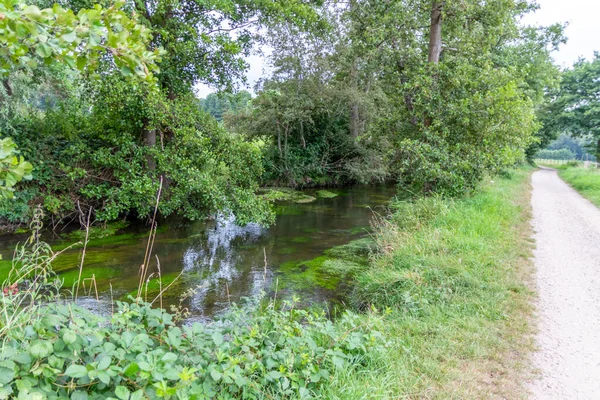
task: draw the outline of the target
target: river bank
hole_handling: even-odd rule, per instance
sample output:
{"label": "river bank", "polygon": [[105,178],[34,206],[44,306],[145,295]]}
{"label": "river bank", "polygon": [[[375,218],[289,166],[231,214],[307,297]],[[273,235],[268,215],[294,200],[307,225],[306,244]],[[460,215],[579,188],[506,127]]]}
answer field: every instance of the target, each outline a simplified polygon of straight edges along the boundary
{"label": "river bank", "polygon": [[[201,394],[208,399],[213,393],[226,393],[235,398],[280,398],[317,397],[335,399],[362,398],[520,398],[525,392],[521,384],[531,343],[530,304],[533,294],[528,285],[531,273],[529,231],[529,170],[519,170],[490,182],[473,197],[453,200],[438,198],[392,203],[392,215],[380,220],[373,236],[377,248],[364,267],[356,268],[351,303],[361,314],[343,313],[334,322],[323,318],[325,313],[298,311],[294,305],[271,302],[269,306],[252,312],[237,311],[216,323],[190,325],[184,329],[171,325],[172,316],[137,305],[120,304],[101,324],[104,328],[93,335],[98,342],[91,352],[75,354],[58,350],[53,343],[63,343],[70,352],[97,329],[99,321],[84,310],[67,304],[65,308],[42,307],[4,331],[15,353],[6,357],[28,362],[9,364],[13,372],[3,384],[12,391],[57,390],[71,380],[82,395],[118,396],[133,393],[140,397],[163,398],[167,394]],[[31,376],[31,365],[45,365],[53,370],[41,378]],[[121,337],[127,329],[144,338],[143,345]],[[34,326],[33,336],[24,334],[27,325]],[[98,372],[101,366],[112,373],[108,377]],[[24,390],[18,380],[30,382]],[[112,353],[114,345],[120,353]]]}
{"label": "river bank", "polygon": [[506,177],[498,177],[488,182],[480,192],[468,198],[453,200],[430,198],[410,203],[392,203],[393,212],[390,218],[382,221],[376,239],[383,253],[372,260],[370,267],[356,276],[355,302],[364,308],[371,306],[388,311],[388,315],[373,328],[383,333],[382,341],[391,343],[387,351],[374,354],[361,371],[337,375],[324,397],[341,399],[352,398],[461,398],[514,399],[527,397],[524,384],[529,372],[527,361],[533,346],[531,317],[533,297],[530,231],[530,168],[513,171]]}

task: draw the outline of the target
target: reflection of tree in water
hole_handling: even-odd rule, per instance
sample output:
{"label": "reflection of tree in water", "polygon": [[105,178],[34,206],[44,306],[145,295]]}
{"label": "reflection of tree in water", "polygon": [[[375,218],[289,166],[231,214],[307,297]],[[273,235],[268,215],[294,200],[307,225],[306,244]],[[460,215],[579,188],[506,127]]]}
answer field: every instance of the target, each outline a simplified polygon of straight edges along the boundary
{"label": "reflection of tree in water", "polygon": [[257,262],[262,249],[255,245],[251,250],[240,251],[241,247],[256,244],[264,233],[265,229],[255,223],[243,226],[236,225],[234,217],[220,217],[213,228],[207,230],[205,239],[186,250],[183,256],[183,272],[199,272],[203,279],[193,284],[199,286],[190,301],[190,307],[196,313],[211,314],[227,307],[229,303],[227,296],[227,285],[232,296],[231,300],[238,300],[241,295],[252,296],[257,295],[266,285],[263,274],[257,270]]}

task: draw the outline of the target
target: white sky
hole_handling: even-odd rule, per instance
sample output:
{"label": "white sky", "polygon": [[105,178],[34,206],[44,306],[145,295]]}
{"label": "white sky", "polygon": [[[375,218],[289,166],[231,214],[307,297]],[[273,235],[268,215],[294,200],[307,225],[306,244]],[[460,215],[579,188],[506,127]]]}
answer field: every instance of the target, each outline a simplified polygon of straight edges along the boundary
{"label": "white sky", "polygon": [[[541,8],[535,13],[527,16],[524,20],[525,24],[536,25],[548,25],[567,22],[569,24],[565,32],[569,41],[553,54],[555,61],[562,67],[570,67],[580,56],[590,60],[596,50],[600,51],[600,24],[597,19],[600,14],[600,0],[537,0]],[[258,80],[263,77],[266,66],[264,58],[255,54],[247,59],[251,67],[247,74],[249,85],[245,88],[251,91]],[[198,96],[203,97],[215,90],[205,85],[196,86]]]}
{"label": "white sky", "polygon": [[568,22],[569,24],[565,32],[568,39],[567,45],[562,45],[558,52],[553,55],[556,62],[562,67],[569,67],[582,56],[587,59],[592,59],[595,50],[600,50],[600,25],[597,18],[600,13],[600,1],[596,0],[537,0],[541,8],[534,14],[528,16],[523,20],[527,23],[533,25],[550,25],[559,22]]}

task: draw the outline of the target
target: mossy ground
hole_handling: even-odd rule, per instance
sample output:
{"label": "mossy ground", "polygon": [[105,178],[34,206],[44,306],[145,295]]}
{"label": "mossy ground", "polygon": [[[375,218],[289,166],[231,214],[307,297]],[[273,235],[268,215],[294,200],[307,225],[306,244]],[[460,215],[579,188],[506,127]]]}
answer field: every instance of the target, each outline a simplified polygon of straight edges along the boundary
{"label": "mossy ground", "polygon": [[335,247],[328,250],[321,256],[306,261],[291,261],[281,264],[277,272],[283,276],[279,283],[281,288],[296,290],[304,290],[317,287],[333,291],[338,290],[341,283],[347,283],[353,274],[367,266],[369,256],[375,249],[375,244],[373,240],[368,238],[363,238],[351,242],[345,245]]}
{"label": "mossy ground", "polygon": [[265,188],[261,189],[261,195],[270,201],[275,202],[293,202],[299,204],[310,203],[316,200],[316,198],[308,195],[300,191],[288,188],[281,188]]}
{"label": "mossy ground", "polygon": [[315,192],[318,198],[326,198],[324,199],[334,198],[338,196],[339,195],[338,193],[326,190],[318,190]]}

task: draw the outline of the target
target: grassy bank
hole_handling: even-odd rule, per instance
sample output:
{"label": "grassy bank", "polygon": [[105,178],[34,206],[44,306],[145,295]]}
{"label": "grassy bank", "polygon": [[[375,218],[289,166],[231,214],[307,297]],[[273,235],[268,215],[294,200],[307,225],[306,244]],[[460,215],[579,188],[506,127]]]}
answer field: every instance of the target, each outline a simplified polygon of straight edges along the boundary
{"label": "grassy bank", "polygon": [[594,204],[600,207],[600,170],[593,168],[586,168],[582,166],[565,165],[557,166],[559,176],[571,186]]}
{"label": "grassy bank", "polygon": [[519,398],[525,395],[521,387],[523,368],[531,343],[529,338],[532,292],[528,287],[531,270],[529,232],[529,170],[518,170],[508,178],[497,179],[476,196],[461,200],[424,199],[411,203],[396,203],[392,219],[381,222],[377,239],[383,251],[368,269],[358,275],[355,299],[359,307],[373,306],[390,309],[390,314],[377,328],[390,343],[389,350],[373,356],[367,369],[338,378],[327,398]]}

